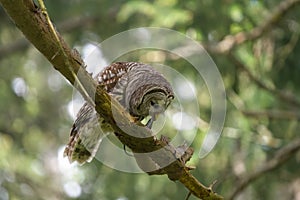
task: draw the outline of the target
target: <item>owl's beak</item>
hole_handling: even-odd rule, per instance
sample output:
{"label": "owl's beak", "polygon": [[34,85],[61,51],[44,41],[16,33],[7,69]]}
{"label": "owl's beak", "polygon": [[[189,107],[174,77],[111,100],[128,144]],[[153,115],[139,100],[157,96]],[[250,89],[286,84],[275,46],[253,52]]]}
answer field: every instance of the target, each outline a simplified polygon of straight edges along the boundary
{"label": "owl's beak", "polygon": [[149,112],[149,114],[151,117],[149,121],[147,122],[146,126],[150,129],[151,129],[154,121],[158,118],[159,114],[163,113],[165,110],[165,108],[159,104],[153,104],[155,105],[151,105]]}

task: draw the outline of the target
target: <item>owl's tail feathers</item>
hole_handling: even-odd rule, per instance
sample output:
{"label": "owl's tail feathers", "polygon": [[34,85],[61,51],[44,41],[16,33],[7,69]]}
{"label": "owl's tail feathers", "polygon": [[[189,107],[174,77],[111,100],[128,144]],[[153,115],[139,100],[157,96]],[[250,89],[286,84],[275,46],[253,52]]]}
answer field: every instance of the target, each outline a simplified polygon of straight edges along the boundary
{"label": "owl's tail feathers", "polygon": [[90,162],[93,158],[93,157],[90,152],[86,149],[84,145],[81,144],[82,142],[78,135],[79,134],[74,134],[71,138],[70,136],[70,140],[68,144],[65,148],[63,156],[66,157],[68,157],[69,162],[72,163],[75,161],[82,165],[83,164],[86,162]]}
{"label": "owl's tail feathers", "polygon": [[74,124],[70,134],[70,139],[68,144],[65,149],[64,154],[65,157],[68,157],[70,163],[76,161],[80,164],[84,164],[86,162],[91,162],[95,156],[98,150],[100,144],[103,138],[104,137],[111,132],[110,125],[106,123],[104,123],[103,118],[100,122],[97,116],[92,116],[94,117],[87,119],[90,121],[85,121],[85,123],[81,122],[81,124]]}

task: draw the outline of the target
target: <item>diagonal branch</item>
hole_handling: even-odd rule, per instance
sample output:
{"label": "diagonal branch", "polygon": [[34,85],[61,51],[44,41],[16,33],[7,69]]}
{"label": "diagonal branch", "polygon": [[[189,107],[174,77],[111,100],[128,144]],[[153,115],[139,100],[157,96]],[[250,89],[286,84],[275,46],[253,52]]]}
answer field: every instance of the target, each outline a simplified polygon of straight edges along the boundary
{"label": "diagonal branch", "polygon": [[[184,184],[192,194],[204,200],[209,199],[223,199],[218,194],[214,193],[210,187],[205,187],[195,178],[189,172],[190,168],[185,165],[185,162],[191,157],[192,151],[189,147],[184,153],[183,156],[177,157],[176,153],[179,149],[174,147],[165,139],[159,140],[152,136],[151,130],[139,124],[135,124],[131,117],[117,101],[113,99],[99,86],[96,83],[83,67],[85,65],[77,51],[71,50],[56,30],[51,29],[52,26],[47,18],[48,16],[45,10],[41,11],[31,0],[20,0],[16,1],[8,0],[0,0],[0,2],[14,22],[27,38],[51,63],[64,77],[68,79],[71,84],[78,89],[80,93],[84,96],[85,100],[94,99],[95,109],[106,121],[110,123],[120,141],[131,149],[135,153],[142,153],[153,152],[160,149],[162,154],[149,154],[147,157],[160,167],[164,164],[165,160],[171,160],[177,158],[173,162],[157,171],[149,172],[149,174],[167,174],[172,181],[178,180]],[[133,137],[132,134],[143,137]],[[75,82],[79,78],[80,84]],[[131,135],[126,134],[130,131]]]}
{"label": "diagonal branch", "polygon": [[245,32],[240,32],[234,35],[228,35],[221,41],[214,45],[209,45],[211,44],[204,45],[205,49],[212,53],[225,54],[229,52],[235,47],[249,40],[254,40],[260,37],[266,32],[273,26],[278,23],[287,12],[291,9],[300,4],[300,0],[284,0],[276,7],[269,13],[271,13],[266,19],[263,23],[249,31]]}
{"label": "diagonal branch", "polygon": [[287,110],[266,110],[246,110],[244,109],[240,111],[246,116],[256,118],[267,117],[272,119],[281,120],[300,120],[300,116],[299,112]]}
{"label": "diagonal branch", "polygon": [[253,172],[246,175],[242,178],[237,186],[235,186],[232,193],[228,199],[231,200],[233,199],[240,193],[249,185],[254,181],[262,176],[268,172],[269,172],[279,167],[291,158],[298,152],[300,151],[300,138],[298,138],[280,149],[276,152],[272,159],[269,160],[262,165]]}
{"label": "diagonal branch", "polygon": [[247,75],[256,85],[272,94],[276,96],[280,99],[294,106],[300,107],[300,102],[297,97],[290,93],[289,93],[270,87],[267,85],[253,74],[246,65],[239,60],[236,56],[229,52],[228,57],[233,64],[240,69],[244,71]]}

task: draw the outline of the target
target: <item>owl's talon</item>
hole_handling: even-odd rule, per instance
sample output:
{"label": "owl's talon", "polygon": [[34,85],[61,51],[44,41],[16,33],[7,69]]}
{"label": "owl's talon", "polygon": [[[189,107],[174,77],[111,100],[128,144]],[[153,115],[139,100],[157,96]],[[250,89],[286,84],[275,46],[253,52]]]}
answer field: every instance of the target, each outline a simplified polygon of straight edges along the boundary
{"label": "owl's talon", "polygon": [[133,155],[128,153],[126,149],[126,145],[124,143],[123,145],[123,149],[126,155],[131,156],[129,157],[133,157]]}

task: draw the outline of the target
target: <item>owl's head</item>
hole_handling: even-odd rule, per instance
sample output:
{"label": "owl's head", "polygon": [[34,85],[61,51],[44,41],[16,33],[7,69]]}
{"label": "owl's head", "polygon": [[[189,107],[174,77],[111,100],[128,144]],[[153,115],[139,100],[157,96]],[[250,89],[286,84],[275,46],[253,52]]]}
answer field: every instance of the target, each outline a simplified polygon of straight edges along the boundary
{"label": "owl's head", "polygon": [[[138,101],[136,101],[136,104],[132,104],[131,110],[133,115],[139,116],[139,117],[143,118],[149,115],[153,117],[154,119],[155,120],[159,114],[164,113],[164,112],[170,104],[173,99],[174,99],[174,95],[170,88],[164,88],[160,86],[155,86],[151,85],[153,86],[147,86],[149,87],[145,92],[142,98]],[[131,100],[135,101],[135,98]]]}
{"label": "owl's head", "polygon": [[132,73],[135,76],[129,76],[129,81],[127,89],[130,89],[125,93],[127,94],[126,99],[127,108],[131,115],[138,117],[140,120],[150,115],[154,121],[157,116],[165,111],[171,102],[174,98],[174,94],[172,88],[170,84],[160,73],[156,71],[151,67],[145,67],[143,68],[139,68],[135,73],[133,69]]}

